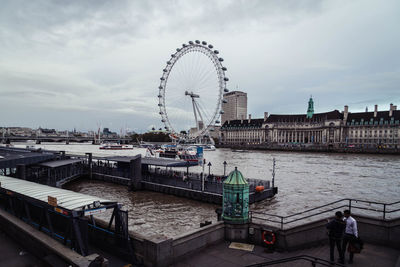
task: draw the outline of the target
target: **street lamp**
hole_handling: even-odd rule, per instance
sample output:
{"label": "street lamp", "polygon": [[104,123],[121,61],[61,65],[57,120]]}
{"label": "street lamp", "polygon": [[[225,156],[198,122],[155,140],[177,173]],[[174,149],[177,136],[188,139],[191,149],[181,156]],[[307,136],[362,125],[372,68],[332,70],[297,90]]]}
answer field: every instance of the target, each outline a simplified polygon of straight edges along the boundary
{"label": "street lamp", "polygon": [[209,177],[210,175],[210,170],[212,165],[210,161],[207,166],[209,167]]}
{"label": "street lamp", "polygon": [[226,168],[227,162],[225,161],[223,162],[224,168],[224,178],[226,174]]}

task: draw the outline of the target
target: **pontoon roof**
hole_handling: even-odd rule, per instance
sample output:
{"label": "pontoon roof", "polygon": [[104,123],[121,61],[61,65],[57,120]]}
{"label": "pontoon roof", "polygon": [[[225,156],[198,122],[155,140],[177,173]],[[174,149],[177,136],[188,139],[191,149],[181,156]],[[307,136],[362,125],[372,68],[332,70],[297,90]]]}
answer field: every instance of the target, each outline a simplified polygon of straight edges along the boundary
{"label": "pontoon roof", "polygon": [[75,192],[68,190],[53,187],[15,178],[8,177],[4,176],[0,176],[1,188],[12,191],[16,193],[24,195],[47,203],[48,201],[48,196],[57,198],[57,203],[59,207],[69,210],[79,210],[85,206],[90,205],[97,201],[98,201],[102,204],[108,204],[117,203],[117,202],[104,199],[97,197]]}

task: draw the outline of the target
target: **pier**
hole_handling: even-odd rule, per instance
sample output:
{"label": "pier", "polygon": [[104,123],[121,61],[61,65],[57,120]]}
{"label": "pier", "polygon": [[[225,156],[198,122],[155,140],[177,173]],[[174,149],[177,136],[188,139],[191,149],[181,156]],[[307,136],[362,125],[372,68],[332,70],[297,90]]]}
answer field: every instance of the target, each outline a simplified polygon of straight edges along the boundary
{"label": "pier", "polygon": [[[32,165],[23,160],[9,168],[11,176],[48,185],[59,187],[75,179],[84,178],[100,180],[129,186],[133,190],[149,190],[179,196],[210,203],[222,204],[222,185],[226,176],[192,172],[189,170],[193,163],[182,161],[160,158],[142,158],[140,154],[132,157],[125,156],[98,157],[88,153],[84,155],[67,155],[62,151],[57,153],[43,152],[47,157],[43,157],[42,153],[34,152],[28,150],[7,148],[7,156],[0,160],[0,164],[6,165],[5,161],[10,162],[10,155],[18,154],[20,158],[31,158],[31,153],[38,158]],[[250,188],[250,195],[249,200],[250,204],[272,197],[276,194],[278,189],[272,186],[269,181],[263,179],[247,178]],[[263,190],[259,192],[255,191],[256,186],[262,186]]]}

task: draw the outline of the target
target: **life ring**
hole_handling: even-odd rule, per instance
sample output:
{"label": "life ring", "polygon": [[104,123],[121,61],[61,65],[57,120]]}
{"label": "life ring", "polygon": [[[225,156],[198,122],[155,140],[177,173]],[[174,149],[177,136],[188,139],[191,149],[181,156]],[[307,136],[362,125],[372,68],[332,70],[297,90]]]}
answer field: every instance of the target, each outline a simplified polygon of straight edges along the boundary
{"label": "life ring", "polygon": [[[276,237],[274,233],[270,231],[265,230],[262,234],[263,242],[268,245],[273,245],[275,243],[276,239]],[[267,239],[268,235],[271,238],[269,238],[270,240]]]}

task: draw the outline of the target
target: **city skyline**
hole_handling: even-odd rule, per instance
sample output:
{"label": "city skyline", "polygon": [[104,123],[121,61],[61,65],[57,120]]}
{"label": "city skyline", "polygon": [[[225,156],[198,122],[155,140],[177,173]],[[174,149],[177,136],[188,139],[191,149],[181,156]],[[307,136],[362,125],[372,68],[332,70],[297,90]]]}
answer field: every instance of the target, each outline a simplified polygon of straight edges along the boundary
{"label": "city skyline", "polygon": [[170,54],[184,43],[196,39],[208,41],[218,47],[227,69],[228,87],[232,91],[237,89],[248,94],[248,112],[254,118],[263,117],[264,111],[274,114],[301,114],[306,112],[308,98],[313,95],[316,113],[337,109],[341,111],[348,104],[350,112],[364,111],[367,105],[371,111],[376,103],[382,110],[387,110],[390,102],[396,105],[400,102],[400,59],[397,50],[400,45],[400,38],[397,33],[400,5],[397,1],[356,1],[348,2],[326,1],[303,1],[275,2],[253,1],[244,3],[225,1],[197,3],[184,1],[164,2],[113,2],[105,1],[68,3],[5,1],[0,12],[0,91],[2,102],[0,106],[0,126],[19,126],[63,129],[96,130],[99,124],[115,131],[124,128],[139,132],[162,127],[157,106],[157,98],[159,79]]}

